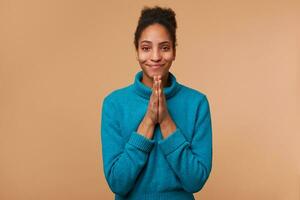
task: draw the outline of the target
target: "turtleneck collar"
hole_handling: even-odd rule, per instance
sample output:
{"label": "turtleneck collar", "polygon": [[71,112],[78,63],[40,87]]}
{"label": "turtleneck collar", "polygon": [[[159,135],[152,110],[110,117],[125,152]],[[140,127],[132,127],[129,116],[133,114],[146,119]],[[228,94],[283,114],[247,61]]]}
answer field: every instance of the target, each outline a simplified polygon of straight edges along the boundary
{"label": "turtleneck collar", "polygon": [[[133,83],[134,90],[137,94],[144,98],[149,100],[152,93],[152,88],[149,87],[143,83],[142,82],[143,71],[142,70],[138,72],[137,72],[135,76],[134,85]],[[170,72],[168,77],[170,82],[170,84],[168,87],[164,87],[164,90],[163,90],[166,97],[166,99],[168,99],[175,95],[180,88],[180,84],[177,81],[175,76]]]}

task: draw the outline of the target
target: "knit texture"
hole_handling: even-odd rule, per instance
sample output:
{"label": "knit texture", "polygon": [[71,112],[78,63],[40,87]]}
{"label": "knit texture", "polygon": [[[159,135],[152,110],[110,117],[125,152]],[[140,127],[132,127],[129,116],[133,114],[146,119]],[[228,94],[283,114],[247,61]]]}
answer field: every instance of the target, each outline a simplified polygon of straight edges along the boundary
{"label": "knit texture", "polygon": [[138,127],[146,113],[152,89],[141,82],[142,76],[142,70],[136,73],[133,83],[125,87],[117,89],[111,92],[104,98],[102,103],[101,124],[101,135],[102,153],[104,174],[107,182],[110,188],[115,195],[115,200],[190,200],[194,199],[193,193],[200,191],[208,179],[212,166],[212,128],[209,104],[206,95],[201,92],[178,83],[173,73],[169,72],[169,80],[171,84],[167,87],[164,87],[168,110],[172,118],[176,125],[177,129],[167,137],[163,139],[159,124],[155,126],[153,138],[149,139],[143,136],[137,132]]}

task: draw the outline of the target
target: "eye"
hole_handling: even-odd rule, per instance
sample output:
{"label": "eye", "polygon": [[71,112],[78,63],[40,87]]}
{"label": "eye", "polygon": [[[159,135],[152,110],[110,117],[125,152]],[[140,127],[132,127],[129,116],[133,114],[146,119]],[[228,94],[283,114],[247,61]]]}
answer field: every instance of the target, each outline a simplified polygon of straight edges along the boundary
{"label": "eye", "polygon": [[165,51],[169,51],[170,50],[169,46],[164,46],[161,48]]}
{"label": "eye", "polygon": [[145,46],[141,48],[143,51],[149,51],[150,48]]}

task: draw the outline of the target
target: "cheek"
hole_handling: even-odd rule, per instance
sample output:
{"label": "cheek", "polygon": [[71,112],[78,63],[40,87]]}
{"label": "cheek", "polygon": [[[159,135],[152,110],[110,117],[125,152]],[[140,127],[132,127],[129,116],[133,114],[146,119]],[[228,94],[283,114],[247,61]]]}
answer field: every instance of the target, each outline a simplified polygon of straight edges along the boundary
{"label": "cheek", "polygon": [[164,59],[167,61],[172,61],[174,57],[173,54],[174,53],[167,53],[169,54],[165,54]]}
{"label": "cheek", "polygon": [[148,58],[149,57],[148,54],[144,53],[139,53],[138,57],[138,61],[142,63],[146,61]]}

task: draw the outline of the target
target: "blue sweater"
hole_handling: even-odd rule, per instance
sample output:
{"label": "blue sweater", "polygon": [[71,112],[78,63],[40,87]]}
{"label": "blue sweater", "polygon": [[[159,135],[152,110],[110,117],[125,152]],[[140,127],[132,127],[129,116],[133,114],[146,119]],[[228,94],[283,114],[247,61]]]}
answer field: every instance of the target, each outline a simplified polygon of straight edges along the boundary
{"label": "blue sweater", "polygon": [[142,75],[142,71],[137,72],[133,83],[125,87],[117,89],[111,92],[104,98],[102,106],[101,131],[101,137],[103,164],[104,174],[110,188],[115,194],[115,200],[158,200],[190,200],[194,199],[193,194],[201,190],[208,178],[212,167],[212,131],[209,104],[206,95],[196,90],[178,83],[174,75],[169,71],[170,86],[164,88],[164,93],[166,97],[168,110],[177,127],[177,129],[166,138],[163,139],[159,124],[155,126],[153,138],[149,139],[136,132],[146,112],[152,90],[141,82]]}

